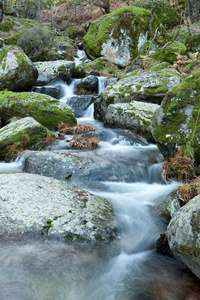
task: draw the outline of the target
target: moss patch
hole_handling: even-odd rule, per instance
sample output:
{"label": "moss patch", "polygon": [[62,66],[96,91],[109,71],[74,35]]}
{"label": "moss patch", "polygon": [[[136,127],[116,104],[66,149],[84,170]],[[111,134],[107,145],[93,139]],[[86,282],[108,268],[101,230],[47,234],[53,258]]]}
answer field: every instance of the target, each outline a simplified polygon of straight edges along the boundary
{"label": "moss patch", "polygon": [[47,128],[56,129],[59,123],[63,122],[64,123],[72,124],[76,124],[76,119],[71,109],[61,103],[57,100],[49,96],[35,93],[27,93],[25,92],[21,93],[17,93],[5,91],[0,92],[0,106],[1,116],[3,123],[7,122],[11,118],[14,116],[22,117],[31,116],[41,124]]}

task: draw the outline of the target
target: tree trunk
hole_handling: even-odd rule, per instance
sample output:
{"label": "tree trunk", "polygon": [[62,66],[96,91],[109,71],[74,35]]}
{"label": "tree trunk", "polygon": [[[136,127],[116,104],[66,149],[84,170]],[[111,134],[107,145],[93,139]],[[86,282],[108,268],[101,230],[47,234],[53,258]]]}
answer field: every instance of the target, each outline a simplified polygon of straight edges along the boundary
{"label": "tree trunk", "polygon": [[0,1],[0,23],[2,21],[3,17],[3,8],[2,1]]}
{"label": "tree trunk", "polygon": [[200,6],[200,0],[187,0],[187,4],[188,12],[189,17],[192,24],[198,22],[199,18]]}

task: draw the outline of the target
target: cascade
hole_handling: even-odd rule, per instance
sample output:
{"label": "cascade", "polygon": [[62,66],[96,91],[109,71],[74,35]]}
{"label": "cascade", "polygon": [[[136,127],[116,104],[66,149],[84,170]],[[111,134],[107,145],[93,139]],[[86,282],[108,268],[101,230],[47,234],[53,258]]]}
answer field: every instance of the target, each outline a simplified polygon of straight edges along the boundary
{"label": "cascade", "polygon": [[[102,247],[80,248],[70,245],[57,242],[29,242],[19,243],[15,242],[1,245],[0,252],[0,274],[1,288],[0,299],[19,300],[35,299],[46,300],[146,300],[159,300],[159,293],[162,288],[167,291],[172,287],[174,282],[179,281],[183,266],[172,258],[161,255],[154,250],[155,243],[160,234],[166,230],[166,224],[155,215],[155,205],[177,188],[178,182],[171,182],[167,184],[162,180],[161,173],[162,156],[158,149],[155,145],[146,143],[138,137],[133,137],[120,129],[104,128],[103,124],[93,119],[93,106],[91,105],[85,113],[83,117],[78,119],[78,123],[90,125],[97,129],[99,140],[99,146],[96,150],[79,151],[70,149],[70,153],[82,157],[90,157],[95,161],[104,162],[103,169],[96,168],[92,170],[81,180],[72,183],[106,199],[112,204],[116,218],[117,226],[121,238]],[[13,163],[0,163],[0,173],[21,172],[26,158],[30,151]],[[69,85],[62,83],[64,93],[60,101],[66,102],[68,97],[73,95],[75,80]],[[59,151],[63,146],[62,141],[58,141],[52,146],[51,151]],[[99,93],[104,89],[104,78],[99,77]],[[180,292],[178,299],[183,299]]]}

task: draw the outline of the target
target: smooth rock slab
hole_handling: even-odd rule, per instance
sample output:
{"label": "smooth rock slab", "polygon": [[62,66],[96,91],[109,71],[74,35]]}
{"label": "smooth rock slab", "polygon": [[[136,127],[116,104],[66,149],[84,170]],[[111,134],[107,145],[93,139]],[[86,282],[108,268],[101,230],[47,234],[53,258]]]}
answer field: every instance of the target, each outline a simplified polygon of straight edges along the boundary
{"label": "smooth rock slab", "polygon": [[1,238],[13,238],[27,236],[34,236],[35,233],[47,234],[49,238],[71,241],[87,241],[94,242],[98,240],[106,241],[115,235],[116,228],[111,205],[103,198],[91,194],[63,181],[38,175],[22,173],[16,174],[0,174],[0,200],[1,204],[0,217],[0,234]]}
{"label": "smooth rock slab", "polygon": [[191,200],[177,212],[175,216],[171,220],[168,226],[167,231],[167,235],[170,248],[173,253],[175,257],[179,258],[184,264],[186,264],[195,275],[200,278],[200,194]]}

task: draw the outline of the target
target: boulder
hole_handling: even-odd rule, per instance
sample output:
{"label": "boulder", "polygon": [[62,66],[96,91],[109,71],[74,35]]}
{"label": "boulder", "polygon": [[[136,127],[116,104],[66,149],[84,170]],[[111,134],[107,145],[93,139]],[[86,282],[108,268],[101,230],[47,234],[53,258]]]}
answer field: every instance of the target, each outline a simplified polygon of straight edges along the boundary
{"label": "boulder", "polygon": [[[83,47],[89,58],[93,60],[98,57],[102,57],[122,67],[124,67],[130,63],[138,54],[143,52],[147,42],[151,37],[149,25],[151,18],[151,11],[137,7],[132,7],[124,7],[109,14],[107,14],[99,18],[92,22],[87,33],[83,39]],[[156,29],[158,29],[160,25],[159,19],[155,16],[152,26],[154,35]]]}
{"label": "boulder", "polygon": [[113,76],[121,73],[122,71],[122,70],[118,68],[118,66],[113,63],[112,62],[107,60],[100,57],[92,61],[93,62],[85,63],[83,65],[84,69],[88,72],[94,71],[102,74],[112,74]]}
{"label": "boulder", "polygon": [[[200,22],[194,24],[190,24],[190,34],[188,33],[188,29],[186,25],[180,28],[179,27],[179,33],[176,40],[179,42],[183,43],[188,48],[190,48],[192,45],[192,50],[195,51],[196,51],[200,50]],[[173,30],[172,37],[174,38],[177,34],[178,29],[177,31],[176,29],[174,32]]]}
{"label": "boulder", "polygon": [[182,147],[185,152],[185,150],[191,155],[195,157],[197,163],[200,163],[200,124],[199,120],[200,104],[200,92],[199,88],[200,80],[200,70],[197,70],[187,77],[183,82],[169,90],[160,107],[155,114],[152,120],[152,133],[160,150],[165,157],[173,155],[177,150],[178,147]]}
{"label": "boulder", "polygon": [[180,259],[196,276],[200,278],[200,194],[191,200],[177,212],[175,216],[171,220],[168,226],[167,231],[167,236],[170,248],[176,258]]}
{"label": "boulder", "polygon": [[150,102],[160,104],[166,93],[170,88],[180,83],[180,75],[177,71],[172,68],[167,68],[156,72],[154,71],[149,72],[140,70],[136,70],[133,72],[128,74],[124,77],[116,81],[111,85],[106,88],[101,94],[98,100],[95,104],[95,117],[103,121],[106,111],[107,107],[111,104],[129,102],[133,100],[140,101]]}
{"label": "boulder", "polygon": [[61,180],[67,180],[74,176],[78,173],[80,173],[80,169],[82,169],[84,164],[88,164],[88,160],[82,157],[78,157],[73,155],[66,155],[66,153],[58,153],[47,151],[40,151],[38,152],[34,152],[26,159],[23,170],[28,173],[37,174]]}
{"label": "boulder", "polygon": [[48,95],[56,99],[60,99],[62,94],[62,87],[61,85],[57,85],[55,86],[35,86],[32,88],[32,92],[34,92]]}
{"label": "boulder", "polygon": [[182,55],[184,55],[186,52],[186,46],[182,43],[175,41],[177,42],[170,43],[166,43],[163,48],[159,49],[158,47],[155,52],[154,54],[153,52],[153,57],[159,61],[164,62],[168,62],[172,64],[174,62],[178,60],[177,58],[177,54]]}
{"label": "boulder", "polygon": [[33,86],[38,76],[38,72],[36,68],[31,61],[26,55],[21,48],[13,46],[5,46],[0,49],[0,62],[1,60],[0,69],[0,90],[8,90],[17,92],[24,91],[29,91]]}
{"label": "boulder", "polygon": [[5,126],[0,129],[0,159],[5,158],[11,158],[16,155],[19,150],[31,149],[34,145],[41,141],[48,136],[49,138],[54,136],[53,133],[39,123],[31,117],[26,117],[13,122]]}
{"label": "boulder", "polygon": [[111,104],[107,109],[104,121],[104,124],[111,127],[117,127],[130,129],[139,134],[147,138],[148,141],[154,141],[149,127],[152,118],[155,112],[160,106],[156,104],[135,101],[128,103],[123,103]]}
{"label": "boulder", "polygon": [[[163,25],[167,30],[172,28],[180,24],[180,20],[181,18],[180,16],[170,4],[169,1],[165,0],[159,1],[161,0],[155,0],[154,3],[154,12],[160,20]],[[134,1],[133,5],[139,7],[144,8],[151,11],[152,1],[150,0],[138,0]]]}
{"label": "boulder", "polygon": [[57,61],[53,61],[37,62],[34,63],[38,71],[39,75],[39,76],[36,83],[38,85],[44,85],[55,79],[60,78],[65,81],[69,80],[71,78],[74,71],[75,65],[75,63],[71,61],[61,60]]}
{"label": "boulder", "polygon": [[79,81],[78,82],[75,87],[75,92],[78,94],[91,93],[89,94],[97,93],[98,91],[98,79],[97,77],[93,75],[90,75],[84,78]]}
{"label": "boulder", "polygon": [[165,220],[169,222],[170,221],[172,217],[174,217],[178,210],[181,208],[179,200],[176,194],[174,192],[168,196],[165,200],[160,203],[157,204],[155,208],[159,216],[160,216],[165,219]]}
{"label": "boulder", "polygon": [[91,95],[78,95],[68,98],[67,99],[67,103],[75,112],[75,114],[77,118],[82,117],[89,106],[95,101],[95,97]]}
{"label": "boulder", "polygon": [[0,233],[1,239],[21,239],[37,237],[43,239],[55,239],[63,241],[85,241],[90,242],[103,241],[107,241],[111,238],[115,237],[116,226],[111,205],[105,199],[91,194],[63,181],[38,175],[22,173],[17,174],[0,174],[0,200],[1,204]]}
{"label": "boulder", "polygon": [[23,117],[30,116],[32,117],[44,126],[53,129],[57,129],[58,124],[62,122],[72,124],[76,124],[76,119],[74,113],[71,108],[67,105],[49,96],[31,92],[17,93],[5,91],[1,91],[0,94],[0,106],[2,123],[6,123],[10,119],[15,116],[18,117]]}

